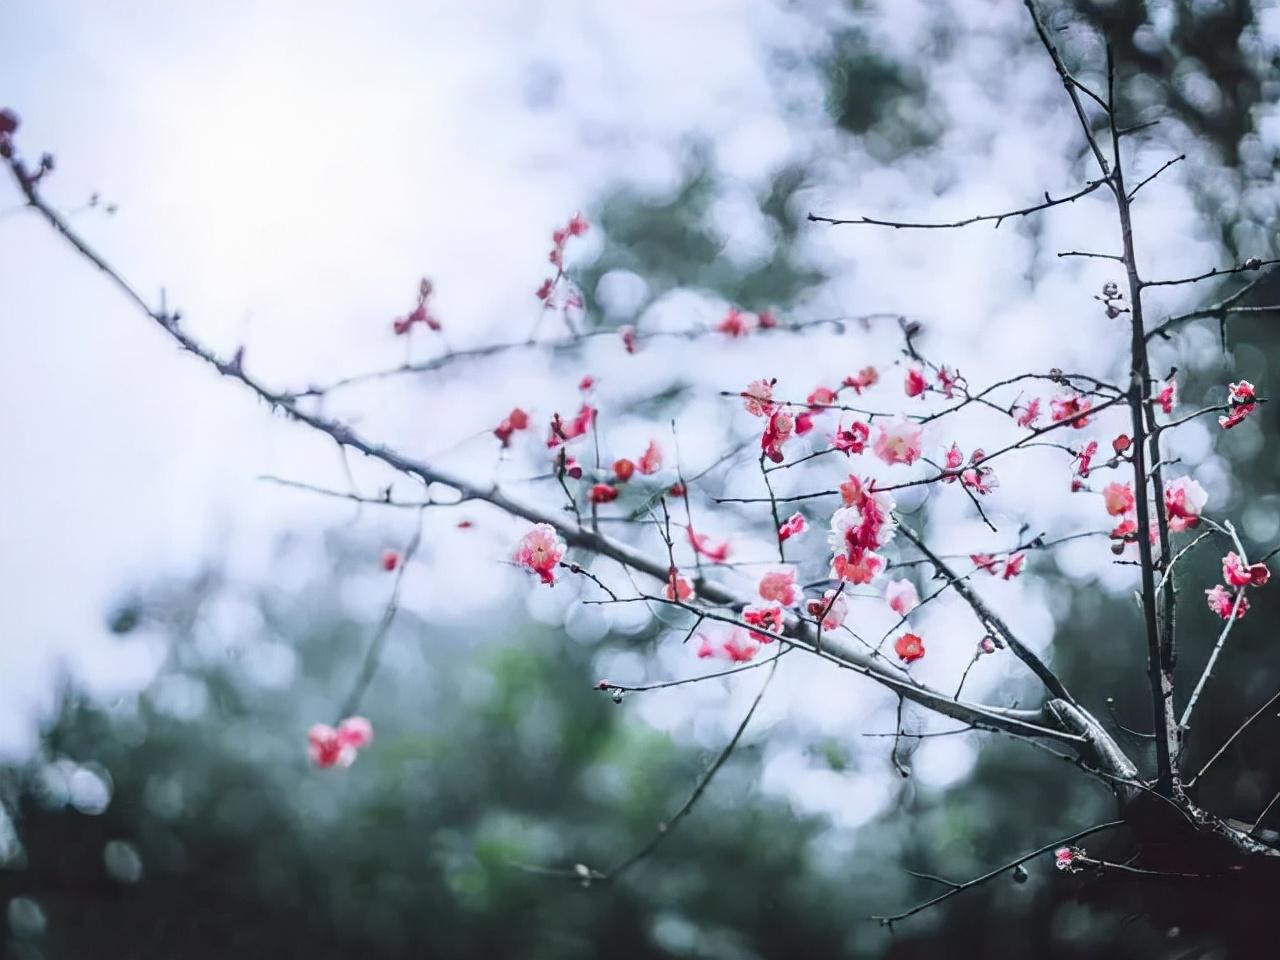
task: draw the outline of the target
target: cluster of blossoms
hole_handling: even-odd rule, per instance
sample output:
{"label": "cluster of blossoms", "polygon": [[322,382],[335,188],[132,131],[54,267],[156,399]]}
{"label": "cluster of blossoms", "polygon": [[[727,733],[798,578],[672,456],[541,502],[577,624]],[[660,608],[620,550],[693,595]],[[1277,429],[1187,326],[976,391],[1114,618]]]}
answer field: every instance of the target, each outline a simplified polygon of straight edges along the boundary
{"label": "cluster of blossoms", "polygon": [[499,424],[493,431],[504,449],[509,447],[514,433],[529,428],[529,415],[522,409],[517,407],[513,409]]}
{"label": "cluster of blossoms", "polygon": [[[936,370],[937,385],[935,389],[948,399],[954,398],[957,390],[967,390],[967,382],[959,373],[944,365]],[[909,397],[922,397],[930,388],[925,372],[919,366],[912,366],[907,369],[904,380],[904,392]]]}
{"label": "cluster of blossoms", "polygon": [[947,474],[941,478],[944,483],[952,483],[958,478],[963,486],[978,494],[988,494],[1000,485],[992,467],[983,464],[985,453],[981,448],[975,449],[970,456],[969,465],[965,466],[964,454],[954,441],[945,454],[944,465]]}
{"label": "cluster of blossoms", "polygon": [[308,757],[315,766],[322,769],[350,766],[356,759],[359,751],[370,744],[373,739],[373,727],[364,717],[354,716],[342,720],[336,728],[326,724],[314,724],[308,732]]}
{"label": "cluster of blossoms", "polygon": [[1229,414],[1218,418],[1219,425],[1223,429],[1229,429],[1239,424],[1255,410],[1257,405],[1256,388],[1248,381],[1243,380],[1229,384],[1228,404],[1230,408]]}
{"label": "cluster of blossoms", "polygon": [[404,335],[410,332],[415,325],[421,324],[433,331],[440,331],[442,327],[441,323],[428,308],[428,301],[433,291],[432,281],[425,277],[420,279],[416,307],[403,317],[396,318],[393,322],[393,330],[396,335]]}
{"label": "cluster of blossoms", "polygon": [[1092,401],[1090,397],[1075,391],[1069,391],[1051,398],[1050,403],[1051,420],[1056,423],[1069,421],[1072,428],[1079,429],[1085,427],[1090,421],[1089,412],[1092,407]]}
{"label": "cluster of blossoms", "polygon": [[538,575],[543,583],[550,585],[555,582],[555,570],[568,548],[550,524],[541,523],[536,525],[525,534],[518,543],[514,558],[518,565]]}
{"label": "cluster of blossoms", "polygon": [[745,312],[735,306],[730,306],[723,318],[714,325],[713,330],[734,339],[747,336],[753,329],[765,330],[777,328],[777,320],[772,311],[765,310],[755,315]]}
{"label": "cluster of blossoms", "polygon": [[977,568],[981,569],[993,576],[999,577],[1004,580],[1010,580],[1022,573],[1026,559],[1026,554],[1021,551],[1002,555],[980,554],[971,554],[970,558]]}
{"label": "cluster of blossoms", "polygon": [[[580,213],[575,213],[562,228],[558,228],[552,232],[552,247],[548,256],[549,261],[556,269],[555,277],[546,278],[536,292],[536,296],[547,307],[560,306],[565,309],[582,307],[582,298],[576,288],[567,281],[564,272],[564,254],[567,243],[570,238],[582,237],[588,230],[590,225]],[[558,305],[556,294],[563,286],[565,291]]]}
{"label": "cluster of blossoms", "polygon": [[876,551],[891,541],[896,532],[896,521],[892,514],[895,504],[889,493],[875,491],[873,481],[852,476],[839,486],[844,506],[836,510],[831,519],[828,541],[832,549],[831,576],[853,584],[868,584],[884,569],[885,561]]}
{"label": "cluster of blossoms", "polygon": [[1266,585],[1271,574],[1265,563],[1249,564],[1235,552],[1230,552],[1222,559],[1222,569],[1225,585],[1219,584],[1205,591],[1208,605],[1212,611],[1224,620],[1243,617],[1250,606],[1244,588]]}

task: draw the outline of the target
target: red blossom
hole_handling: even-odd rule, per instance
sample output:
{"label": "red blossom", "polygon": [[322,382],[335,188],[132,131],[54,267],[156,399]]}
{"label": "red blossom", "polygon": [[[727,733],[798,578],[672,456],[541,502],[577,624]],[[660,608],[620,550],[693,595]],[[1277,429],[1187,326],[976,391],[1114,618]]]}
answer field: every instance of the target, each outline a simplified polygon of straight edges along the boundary
{"label": "red blossom", "polygon": [[651,440],[645,451],[641,456],[637,464],[639,471],[644,475],[651,475],[659,471],[664,463],[661,449],[655,441]]}
{"label": "red blossom", "polygon": [[1221,429],[1229,429],[1239,424],[1256,409],[1256,392],[1254,386],[1248,381],[1243,381],[1229,383],[1228,403],[1231,409],[1229,415],[1220,417],[1218,421]]}
{"label": "red blossom", "polygon": [[624,346],[625,351],[629,354],[634,354],[637,346],[636,331],[633,325],[624,325],[619,328],[618,332]]}
{"label": "red blossom", "polygon": [[843,382],[844,386],[852,388],[856,394],[860,395],[862,391],[876,384],[879,378],[878,372],[874,366],[868,366],[861,369],[857,374],[846,377]]}
{"label": "red blossom", "polygon": [[1087,415],[1092,406],[1092,401],[1089,397],[1073,392],[1053,397],[1050,403],[1052,421],[1057,422],[1069,421],[1069,425],[1076,429],[1080,429],[1087,425],[1090,419]]}
{"label": "red blossom", "polygon": [[784,541],[801,535],[807,531],[808,527],[807,521],[803,514],[796,512],[780,524],[778,531],[778,540]]}
{"label": "red blossom", "polygon": [[1266,585],[1270,576],[1269,568],[1263,563],[1257,563],[1250,565],[1246,565],[1243,559],[1234,552],[1229,552],[1222,560],[1223,577],[1228,585],[1237,587]]}
{"label": "red blossom", "polygon": [[1132,439],[1126,434],[1121,434],[1113,439],[1112,444],[1113,450],[1118,457],[1126,452],[1132,445]]}
{"label": "red blossom", "polygon": [[397,551],[388,549],[383,552],[380,562],[381,568],[385,571],[390,572],[396,570],[400,563],[400,557]]}
{"label": "red blossom", "polygon": [[1015,405],[1011,410],[1017,413],[1016,422],[1020,427],[1029,428],[1035,428],[1040,415],[1040,398],[1033,398],[1024,405]]}
{"label": "red blossom", "polygon": [[736,307],[730,307],[725,315],[713,329],[718,332],[723,333],[732,338],[738,338],[746,336],[749,332],[750,328],[747,316]]}
{"label": "red blossom", "polygon": [[862,453],[870,435],[870,428],[868,424],[855,420],[847,427],[839,426],[832,438],[832,444],[834,448],[848,455]]}
{"label": "red blossom", "polygon": [[[774,634],[781,634],[784,624],[784,614],[782,608],[775,603],[762,606],[747,606],[742,613],[742,618],[745,623],[769,631]],[[761,643],[769,643],[773,641],[773,636],[753,630],[749,635],[755,640]]]}
{"label": "red blossom", "polygon": [[927,388],[927,382],[923,373],[918,367],[909,367],[906,373],[904,383],[904,391],[908,397],[917,397],[923,395]]}
{"label": "red blossom", "polygon": [[1226,620],[1242,618],[1249,609],[1249,601],[1242,591],[1232,592],[1227,590],[1222,584],[1205,591],[1209,608],[1222,619]]}
{"label": "red blossom", "polygon": [[601,504],[610,502],[614,500],[618,497],[619,493],[618,489],[612,485],[607,483],[597,483],[590,488],[589,495],[590,502],[594,504]]}
{"label": "red blossom", "polygon": [[710,540],[706,535],[697,533],[690,527],[687,532],[691,545],[695,552],[714,563],[723,563],[727,561],[730,551],[729,543],[725,540],[717,544]]}
{"label": "red blossom", "polygon": [[340,722],[336,729],[326,724],[314,724],[308,732],[308,756],[315,766],[322,769],[350,766],[355,760],[359,751],[370,744],[373,739],[373,727],[364,717],[348,717]]}
{"label": "red blossom", "polygon": [[904,663],[909,664],[922,658],[925,654],[925,648],[921,637],[913,633],[908,633],[903,634],[896,639],[894,646],[895,653]]}
{"label": "red blossom", "polygon": [[636,467],[633,461],[625,458],[621,458],[614,462],[612,466],[613,471],[618,481],[624,483],[630,480],[635,473]]}

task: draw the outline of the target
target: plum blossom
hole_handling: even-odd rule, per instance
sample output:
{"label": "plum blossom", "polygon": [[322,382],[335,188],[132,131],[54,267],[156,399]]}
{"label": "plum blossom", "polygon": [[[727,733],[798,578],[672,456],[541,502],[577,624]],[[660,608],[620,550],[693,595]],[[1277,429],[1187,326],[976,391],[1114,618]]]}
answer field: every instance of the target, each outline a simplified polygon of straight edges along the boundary
{"label": "plum blossom", "polygon": [[1241,619],[1249,608],[1249,602],[1242,589],[1236,592],[1228,591],[1223,585],[1219,584],[1205,591],[1209,608],[1222,619],[1227,620],[1234,619]]}
{"label": "plum blossom", "polygon": [[1223,577],[1227,584],[1234,587],[1257,586],[1265,585],[1269,580],[1270,572],[1265,563],[1256,563],[1248,566],[1243,559],[1233,551],[1228,553],[1222,560]]}
{"label": "plum blossom", "polygon": [[705,535],[696,533],[692,528],[688,528],[688,537],[695,552],[714,563],[724,563],[728,558],[730,551],[729,543],[726,541],[716,544]]}
{"label": "plum blossom", "polygon": [[806,608],[807,613],[813,617],[822,616],[821,627],[823,631],[832,631],[838,629],[843,623],[848,613],[848,604],[839,590],[827,590],[821,599],[811,599],[807,601]]}
{"label": "plum blossom", "polygon": [[493,431],[494,435],[499,439],[503,448],[509,447],[514,432],[524,430],[529,426],[529,418],[527,413],[520,408],[514,408],[499,424]]}
{"label": "plum blossom", "polygon": [[922,396],[927,389],[927,381],[922,371],[917,367],[910,367],[907,371],[904,382],[904,391],[908,397],[915,397]]}
{"label": "plum blossom", "polygon": [[855,395],[860,395],[863,390],[875,385],[879,379],[878,372],[874,366],[868,366],[861,369],[857,374],[848,376],[843,381],[844,385],[854,390]]}
{"label": "plum blossom", "polygon": [[433,290],[432,282],[425,277],[420,280],[417,303],[414,309],[404,317],[395,319],[393,323],[393,330],[396,335],[405,335],[417,324],[422,324],[434,331],[440,331],[442,327],[441,323],[429,310],[427,304]]}
{"label": "plum blossom", "polygon": [[779,541],[785,541],[793,537],[797,537],[805,533],[808,528],[808,523],[803,514],[796,512],[782,522],[778,530],[778,537]]}
{"label": "plum blossom", "polygon": [[1077,862],[1083,852],[1076,848],[1063,846],[1056,849],[1054,853],[1055,861],[1055,868],[1060,871],[1071,872],[1078,872],[1081,868]]}
{"label": "plum blossom", "polygon": [[642,475],[651,475],[659,471],[663,465],[663,457],[662,450],[655,441],[651,440],[638,462],[637,467]]}
{"label": "plum blossom", "polygon": [[904,663],[909,664],[921,659],[925,654],[925,648],[921,637],[913,633],[908,632],[903,634],[896,639],[894,646],[895,653]]}
{"label": "plum blossom", "polygon": [[1052,419],[1055,423],[1069,421],[1070,426],[1076,429],[1080,429],[1087,425],[1090,419],[1088,413],[1092,406],[1092,402],[1090,398],[1079,393],[1072,392],[1059,395],[1051,399],[1050,403]]}
{"label": "plum blossom", "polygon": [[771,380],[758,379],[750,383],[741,395],[744,399],[744,407],[751,415],[759,417],[767,417],[773,412],[774,408],[772,397],[773,386],[775,381]]}
{"label": "plum blossom", "polygon": [[1177,388],[1176,379],[1171,376],[1164,384],[1155,399],[1164,414],[1168,415],[1172,414],[1174,406],[1177,402]]}
{"label": "plum blossom", "polygon": [[761,579],[758,589],[759,594],[763,599],[776,602],[786,607],[794,606],[798,602],[799,596],[799,589],[796,582],[796,573],[794,569],[789,569],[782,571],[774,571],[766,573]]}
{"label": "plum blossom", "polygon": [[585,434],[591,427],[595,420],[596,410],[591,405],[584,403],[571,421],[565,422],[558,412],[553,415],[547,445],[551,449]]}
{"label": "plum blossom", "polygon": [[955,481],[964,462],[964,455],[957,443],[953,442],[951,446],[946,452],[944,458],[944,469],[949,472],[954,471],[953,475],[942,477],[943,482],[950,483]]}
{"label": "plum blossom", "polygon": [[900,463],[910,465],[921,456],[922,449],[923,431],[921,425],[900,416],[882,424],[878,424],[873,447],[875,454],[889,466]]}
{"label": "plum blossom", "polygon": [[901,617],[904,617],[919,604],[919,597],[916,587],[910,580],[902,579],[888,582],[886,587],[885,598],[890,608]]}
{"label": "plum blossom", "polygon": [[1026,555],[1023,551],[1006,555],[1002,558],[998,555],[980,554],[971,554],[970,558],[977,568],[983,570],[993,576],[998,576],[1005,580],[1010,580],[1021,574],[1025,565]]}
{"label": "plum blossom", "polygon": [[1035,428],[1040,415],[1040,399],[1034,396],[1026,404],[1013,406],[1012,411],[1017,413],[1016,422],[1018,426],[1025,428]]}
{"label": "plum blossom", "polygon": [[970,459],[970,466],[961,473],[961,484],[976,493],[985,495],[991,492],[1000,485],[993,468],[982,463],[985,458],[985,452],[979,447],[972,452]]}
{"label": "plum blossom", "polygon": [[767,309],[760,312],[757,316],[756,321],[759,329],[773,329],[777,327],[778,323],[776,316],[772,310]]}
{"label": "plum blossom", "polygon": [[1257,402],[1255,387],[1248,381],[1243,381],[1229,383],[1228,403],[1231,409],[1229,415],[1217,418],[1221,429],[1229,429],[1239,424],[1256,409]]}
{"label": "plum blossom", "polygon": [[680,575],[677,567],[670,567],[667,580],[664,590],[665,597],[669,600],[685,602],[692,598],[694,591],[689,581]]}
{"label": "plum blossom", "polygon": [[806,401],[812,410],[819,411],[836,402],[837,397],[835,392],[823,386],[816,387],[807,397]]}
{"label": "plum blossom", "polygon": [[1130,482],[1113,482],[1106,485],[1102,492],[1107,513],[1112,516],[1124,516],[1135,509],[1135,496]]}
{"label": "plum blossom", "polygon": [[768,457],[773,463],[781,463],[784,458],[782,447],[785,442],[790,439],[795,430],[795,419],[788,413],[780,409],[774,411],[770,416],[761,437],[761,448],[764,456]]}
{"label": "plum blossom", "polygon": [[957,387],[963,388],[967,385],[965,379],[956,371],[951,370],[948,366],[944,365],[937,370],[937,377],[943,396],[950,400],[954,397]]}
{"label": "plum blossom", "polygon": [[1113,451],[1118,458],[1125,453],[1132,445],[1132,440],[1128,435],[1123,433],[1118,435],[1113,439],[1112,443]]}
{"label": "plum blossom", "polygon": [[380,562],[381,568],[385,571],[390,572],[396,570],[400,563],[400,556],[398,552],[392,549],[388,549],[383,552]]}
{"label": "plum blossom", "polygon": [[736,307],[730,307],[724,317],[715,325],[714,330],[725,334],[731,338],[745,337],[750,331],[749,317]]}
{"label": "plum blossom", "polygon": [[[784,613],[782,607],[776,604],[769,604],[761,606],[748,606],[743,610],[742,617],[746,623],[770,632],[774,634],[781,634],[784,624]],[[774,637],[768,634],[753,630],[749,635],[755,640],[761,643],[768,643],[773,641]]]}
{"label": "plum blossom", "polygon": [[896,531],[896,520],[892,517],[893,499],[886,493],[867,489],[855,476],[840,487],[847,506],[834,511],[827,539],[833,551],[832,575],[855,584],[867,584],[882,571],[886,560],[873,551],[889,543]]}
{"label": "plum blossom", "polygon": [[630,355],[635,353],[637,348],[637,332],[634,326],[630,325],[624,325],[618,328],[618,333],[626,353]]}
{"label": "plum blossom", "polygon": [[748,662],[755,657],[759,649],[759,644],[753,640],[745,629],[735,627],[725,636],[714,639],[702,634],[697,635],[699,642],[695,652],[700,659],[722,659],[737,663]]}
{"label": "plum blossom", "polygon": [[341,720],[336,729],[328,724],[314,724],[308,732],[308,757],[317,768],[349,767],[355,760],[359,751],[370,744],[373,739],[373,727],[364,717],[354,716]]}
{"label": "plum blossom", "polygon": [[517,564],[538,575],[543,583],[550,585],[555,582],[555,569],[568,548],[550,524],[541,523],[536,525],[525,534],[519,542],[514,558]]}
{"label": "plum blossom", "polygon": [[612,467],[614,473],[617,480],[624,483],[630,480],[634,474],[636,469],[635,463],[629,459],[622,458],[615,461]]}
{"label": "plum blossom", "polygon": [[1181,476],[1169,482],[1163,489],[1169,529],[1179,532],[1198,525],[1201,513],[1208,500],[1208,494],[1198,482],[1187,476]]}
{"label": "plum blossom", "polygon": [[832,440],[833,447],[846,455],[861,454],[870,435],[870,427],[865,423],[855,420],[847,428],[842,425],[837,428]]}
{"label": "plum blossom", "polygon": [[588,497],[591,503],[596,504],[601,504],[611,502],[617,498],[619,494],[617,487],[607,483],[596,483],[589,490]]}

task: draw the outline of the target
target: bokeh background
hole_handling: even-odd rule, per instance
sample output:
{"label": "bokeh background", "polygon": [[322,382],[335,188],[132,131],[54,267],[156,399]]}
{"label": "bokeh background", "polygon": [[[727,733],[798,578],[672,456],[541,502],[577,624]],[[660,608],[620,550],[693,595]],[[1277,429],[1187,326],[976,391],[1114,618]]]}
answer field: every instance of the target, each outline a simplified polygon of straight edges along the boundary
{"label": "bokeh background", "polygon": [[[758,686],[758,674],[611,702],[590,684],[688,675],[698,664],[640,611],[581,606],[580,584],[535,591],[503,562],[520,527],[477,506],[430,514],[384,659],[365,704],[379,739],[348,772],[309,770],[304,733],[345,695],[389,590],[376,558],[409,539],[414,520],[271,485],[265,474],[372,492],[392,480],[270,412],[180,355],[30,214],[9,182],[0,187],[0,406],[6,459],[0,482],[0,924],[6,957],[1170,957],[1255,955],[1250,933],[1146,887],[1093,887],[1037,861],[1023,884],[1006,877],[887,930],[868,919],[938,892],[906,869],[963,878],[1112,815],[1107,792],[1061,761],[984,733],[922,741],[903,780],[887,757],[895,702],[867,684],[789,660],[742,746],[671,840],[618,883],[584,886],[541,870],[613,863],[651,838],[728,738]],[[23,116],[20,145],[58,157],[47,192],[144,292],[182,309],[188,327],[274,383],[296,387],[401,362],[407,345],[389,332],[425,272],[452,348],[524,337],[535,317],[550,228],[580,208],[594,225],[571,260],[591,328],[683,329],[716,322],[730,303],[796,320],[902,311],[924,324],[923,347],[979,384],[1015,369],[1058,367],[1118,375],[1115,330],[1091,298],[1114,273],[1101,261],[1059,261],[1057,250],[1115,248],[1114,214],[1100,194],[1044,216],[958,232],[894,233],[806,224],[806,213],[948,218],[1021,206],[1092,177],[1071,115],[1020,4],[982,0],[779,2],[232,3],[15,3],[0,8],[1,98]],[[1138,249],[1147,276],[1182,276],[1248,256],[1275,256],[1279,10],[1264,0],[1074,0],[1043,5],[1071,64],[1099,86],[1103,29],[1113,40],[1129,120],[1161,120],[1135,141],[1133,164],[1145,173],[1179,152],[1189,157],[1142,194]],[[596,374],[611,445],[628,452],[675,415],[688,468],[706,465],[746,426],[717,392],[769,374],[801,391],[898,354],[896,327],[853,324],[818,336],[712,346],[656,341],[631,358],[607,337],[565,357],[525,353],[335,394],[328,408],[406,451],[517,487],[536,471],[533,449],[501,458],[488,430],[516,403],[541,416],[570,407],[582,372]],[[1141,729],[1147,718],[1131,574],[1095,542],[1034,559],[1033,576],[991,588],[1002,610],[1099,714]],[[1275,417],[1269,408],[1227,435],[1191,424],[1170,449],[1259,555],[1277,543]],[[1259,593],[1197,713],[1188,762],[1201,761],[1280,684],[1268,594]],[[1177,366],[1186,403],[1220,401],[1227,379],[1249,378],[1267,392],[1277,338],[1271,317],[1201,324],[1157,354],[1158,368]],[[1097,527],[1096,504],[1068,494],[1065,466],[1032,459],[1003,468],[994,517],[1059,533]],[[1201,802],[1250,822],[1280,785],[1269,716],[1204,781]],[[1218,579],[1214,552],[1188,565],[1180,682],[1195,682],[1215,634],[1198,592]],[[957,608],[938,605],[926,678],[952,684],[977,639]],[[965,551],[985,534],[962,498],[915,504],[939,543]],[[1037,696],[1013,666],[984,663],[971,691],[1004,701]],[[1231,288],[1162,292],[1148,309],[1176,312]],[[713,473],[716,491],[759,496],[751,470]],[[708,518],[716,535],[763,519],[750,510]],[[420,359],[441,346],[420,338],[406,348]]]}

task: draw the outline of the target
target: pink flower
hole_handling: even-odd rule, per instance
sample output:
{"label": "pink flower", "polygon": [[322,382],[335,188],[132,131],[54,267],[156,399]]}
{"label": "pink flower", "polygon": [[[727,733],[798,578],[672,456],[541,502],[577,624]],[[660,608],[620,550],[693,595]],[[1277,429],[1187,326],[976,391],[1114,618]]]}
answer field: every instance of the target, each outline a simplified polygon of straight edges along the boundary
{"label": "pink flower", "polygon": [[886,587],[885,598],[890,608],[901,617],[904,617],[919,604],[919,597],[916,587],[910,580],[902,579],[888,582]]}
{"label": "pink flower", "polygon": [[1010,555],[1006,558],[1003,571],[1001,575],[1003,580],[1010,580],[1017,576],[1022,572],[1026,559],[1026,553],[1015,553]]}
{"label": "pink flower", "polygon": [[1177,401],[1177,397],[1176,380],[1171,376],[1165,383],[1155,399],[1160,406],[1164,414],[1168,415],[1172,413],[1174,406]]}
{"label": "pink flower", "polygon": [[688,580],[681,576],[677,568],[671,567],[669,571],[664,593],[668,600],[688,601],[693,595],[693,589]]}
{"label": "pink flower", "polygon": [[984,655],[994,654],[997,648],[994,638],[990,635],[986,635],[979,641],[978,648],[979,654]]}
{"label": "pink flower", "polygon": [[1256,392],[1254,387],[1249,381],[1243,381],[1230,383],[1228,400],[1231,410],[1228,416],[1219,417],[1219,424],[1222,429],[1229,429],[1239,424],[1256,409]]}
{"label": "pink flower", "polygon": [[885,567],[885,559],[872,551],[861,548],[853,548],[846,554],[836,554],[832,559],[831,576],[858,585],[869,584]]}
{"label": "pink flower", "polygon": [[326,724],[314,724],[308,732],[308,757],[317,768],[325,769],[336,766],[349,767],[355,760],[359,750],[369,745],[373,739],[372,725],[366,718],[356,716],[347,718],[340,722],[336,729]]}
{"label": "pink flower", "polygon": [[500,440],[503,448],[509,447],[513,433],[527,428],[529,424],[528,414],[520,408],[514,408],[500,423],[493,431],[494,435]]}
{"label": "pink flower", "polygon": [[1269,568],[1263,563],[1257,563],[1246,566],[1244,560],[1234,552],[1229,552],[1222,560],[1223,577],[1227,584],[1237,587],[1266,585],[1270,576]]}
{"label": "pink flower", "polygon": [[1078,451],[1073,454],[1076,465],[1076,471],[1079,476],[1083,478],[1089,476],[1092,460],[1097,453],[1098,445],[1097,440],[1091,440],[1084,448]]}
{"label": "pink flower", "polygon": [[718,332],[723,333],[732,338],[738,338],[746,336],[750,329],[747,317],[736,307],[730,307],[727,313],[714,328]]}
{"label": "pink flower", "polygon": [[952,371],[948,366],[944,365],[937,371],[937,376],[942,392],[947,399],[953,398],[956,388],[965,385],[964,378],[956,371]]}
{"label": "pink flower", "polygon": [[763,454],[775,463],[781,463],[784,458],[782,447],[785,442],[791,438],[795,429],[795,419],[789,414],[782,410],[776,410],[770,416],[761,437],[761,447]]}
{"label": "pink flower", "polygon": [[820,386],[809,394],[806,400],[812,410],[820,410],[836,402],[836,394],[828,388]]}
{"label": "pink flower", "polygon": [[[945,454],[944,469],[948,471],[958,471],[964,462],[964,454],[954,441]],[[943,482],[954,482],[956,476],[948,476],[943,478]]]}
{"label": "pink flower", "polygon": [[1169,482],[1164,488],[1164,497],[1170,529],[1177,532],[1196,526],[1199,522],[1200,515],[1208,499],[1207,493],[1199,483],[1187,476],[1181,476]]}
{"label": "pink flower", "polygon": [[1073,848],[1063,846],[1054,851],[1055,861],[1055,867],[1060,871],[1065,871],[1074,872],[1079,869],[1076,865],[1077,853]]}
{"label": "pink flower", "polygon": [[799,436],[806,434],[812,430],[814,424],[813,421],[814,414],[808,411],[798,414],[795,418],[795,434]]}
{"label": "pink flower", "polygon": [[1124,516],[1135,509],[1135,497],[1130,483],[1113,482],[1106,485],[1102,490],[1107,513],[1112,516]]}
{"label": "pink flower", "polygon": [[925,654],[925,650],[922,638],[913,633],[904,633],[895,640],[894,649],[896,654],[904,663],[909,664],[922,658]]}
{"label": "pink flower", "polygon": [[697,657],[705,659],[712,658],[723,659],[733,662],[747,662],[753,659],[759,650],[759,646],[744,629],[735,627],[728,635],[716,640],[701,634],[698,635],[699,643],[696,649]]}
{"label": "pink flower", "polygon": [[400,565],[400,555],[394,550],[388,549],[383,552],[380,563],[383,570],[389,572],[393,571]]}
{"label": "pink flower", "polygon": [[776,602],[786,607],[794,606],[798,602],[799,593],[796,581],[796,573],[794,569],[769,572],[762,577],[758,587],[759,594],[763,599]]}
{"label": "pink flower", "polygon": [[1088,424],[1090,418],[1086,416],[1092,405],[1091,398],[1075,393],[1067,393],[1052,398],[1050,402],[1052,421],[1057,422],[1069,421],[1073,428],[1079,429]]}
{"label": "pink flower", "polygon": [[961,484],[976,493],[984,495],[990,493],[1000,485],[992,467],[982,465],[985,455],[984,451],[980,448],[974,450],[970,458],[970,467],[961,473]]}
{"label": "pink flower", "polygon": [[860,395],[862,391],[876,384],[879,378],[877,370],[872,366],[868,366],[861,369],[857,374],[846,377],[843,382],[844,385],[853,389],[856,395]]}
{"label": "pink flower", "polygon": [[529,530],[519,542],[515,556],[516,563],[530,571],[538,574],[544,584],[552,584],[555,580],[555,569],[566,551],[567,547],[550,524],[540,523]]}
{"label": "pink flower", "polygon": [[822,599],[811,599],[807,601],[806,608],[809,615],[813,617],[822,616],[821,628],[825,631],[832,631],[838,629],[843,623],[848,613],[848,604],[844,597],[835,590],[826,590]]}
{"label": "pink flower", "polygon": [[591,503],[596,504],[601,504],[611,502],[617,498],[619,494],[618,488],[608,483],[597,483],[590,488],[588,496]]}
{"label": "pink flower", "polygon": [[636,352],[637,342],[637,333],[635,327],[630,325],[624,325],[618,328],[619,336],[623,344],[626,353],[633,354]]}
{"label": "pink flower", "polygon": [[636,467],[634,462],[626,458],[622,458],[615,461],[612,467],[614,474],[618,481],[624,483],[630,480],[634,474]]}
{"label": "pink flower", "polygon": [[1024,405],[1013,407],[1013,411],[1018,413],[1016,420],[1018,426],[1026,428],[1034,428],[1040,415],[1040,398],[1033,398]]}
{"label": "pink flower", "polygon": [[663,457],[661,449],[655,441],[651,440],[644,453],[640,458],[638,464],[639,471],[645,475],[652,475],[661,469],[663,465]]}
{"label": "pink flower", "polygon": [[921,456],[922,449],[923,431],[921,426],[902,417],[898,417],[886,423],[878,424],[873,447],[875,454],[889,466],[900,463],[910,465]]}
{"label": "pink flower", "polygon": [[727,540],[718,544],[711,541],[706,535],[695,533],[692,528],[688,528],[688,534],[691,545],[696,552],[714,563],[724,563],[729,556],[730,548]]}
{"label": "pink flower", "polygon": [[972,554],[970,558],[977,568],[981,569],[994,576],[998,574],[999,566],[999,561],[995,556],[984,554]]}
{"label": "pink flower", "polygon": [[870,429],[868,425],[859,421],[853,421],[848,428],[842,426],[838,427],[833,437],[832,443],[834,448],[848,455],[853,454],[861,454],[870,435]]}
{"label": "pink flower", "polygon": [[1116,436],[1112,442],[1113,450],[1117,457],[1126,452],[1132,445],[1132,440],[1128,435],[1123,433]]}
{"label": "pink flower", "polygon": [[800,536],[808,530],[808,523],[803,514],[796,512],[782,522],[778,530],[778,537],[780,541],[785,541],[793,537]]}
{"label": "pink flower", "polygon": [[757,324],[760,329],[773,329],[777,327],[778,323],[775,314],[770,310],[767,309],[760,312],[757,316]]}
{"label": "pink flower", "polygon": [[923,373],[918,367],[910,367],[905,375],[904,388],[905,392],[908,397],[915,397],[920,396],[927,390],[927,382]]}
{"label": "pink flower", "polygon": [[772,398],[773,380],[758,379],[750,383],[747,388],[741,395],[744,399],[744,407],[751,415],[759,417],[767,417],[774,411],[774,405]]}
{"label": "pink flower", "polygon": [[1242,591],[1235,593],[1228,591],[1221,583],[1211,589],[1205,591],[1209,608],[1221,618],[1225,620],[1232,619],[1234,610],[1234,619],[1240,619],[1248,611],[1249,603],[1247,598]]}
{"label": "pink flower", "polygon": [[1111,538],[1117,540],[1126,540],[1132,538],[1136,533],[1138,527],[1136,519],[1130,516],[1122,520],[1110,533]]}
{"label": "pink flower", "polygon": [[546,447],[552,448],[581,436],[589,430],[594,422],[596,412],[594,408],[585,402],[571,421],[565,422],[558,412],[553,415]]}
{"label": "pink flower", "polygon": [[895,505],[891,496],[886,492],[868,491],[856,477],[850,477],[849,481],[841,485],[841,493],[848,505],[836,510],[832,516],[828,542],[836,553],[852,548],[877,549],[884,546],[892,540],[896,532],[896,521],[891,514]]}
{"label": "pink flower", "polygon": [[576,212],[569,220],[566,229],[568,234],[575,237],[580,237],[588,231],[589,227],[589,223],[580,212]]}
{"label": "pink flower", "polygon": [[[749,606],[743,609],[742,618],[748,624],[779,635],[783,631],[784,617],[783,609],[775,603],[763,606]],[[761,643],[768,643],[773,641],[773,636],[753,630],[750,634],[751,638]]]}

